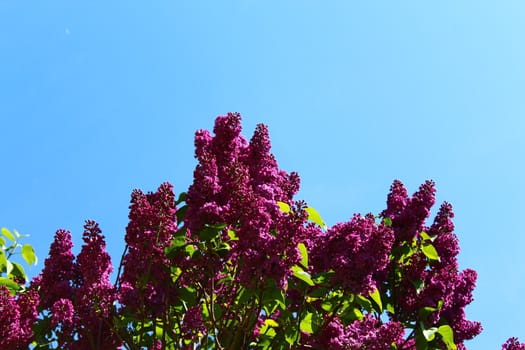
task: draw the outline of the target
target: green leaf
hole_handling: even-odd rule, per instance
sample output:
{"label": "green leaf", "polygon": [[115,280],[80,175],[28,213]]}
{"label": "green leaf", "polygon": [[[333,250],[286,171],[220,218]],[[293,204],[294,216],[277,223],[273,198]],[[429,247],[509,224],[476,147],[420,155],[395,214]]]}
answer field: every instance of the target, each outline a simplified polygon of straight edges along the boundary
{"label": "green leaf", "polygon": [[290,205],[284,202],[278,201],[277,200],[277,205],[278,205],[281,212],[288,213],[291,211]]}
{"label": "green leaf", "polygon": [[290,345],[296,344],[299,338],[299,334],[298,330],[296,326],[290,326],[285,329],[285,338],[286,342]]}
{"label": "green leaf", "polygon": [[429,315],[433,312],[437,311],[438,309],[434,307],[427,306],[419,309],[418,314],[421,320],[426,320]]}
{"label": "green leaf", "polygon": [[230,229],[227,231],[228,237],[229,235],[230,240],[235,241],[239,240],[239,239],[236,235],[235,231]]}
{"label": "green leaf", "polygon": [[226,226],[227,225],[220,224],[222,225],[207,225],[203,228],[202,228],[198,234],[199,239],[205,242],[211,241],[212,240],[217,237]]}
{"label": "green leaf", "polygon": [[273,313],[278,306],[282,309],[286,309],[285,298],[285,293],[282,289],[277,287],[273,281],[268,281],[268,289],[264,292],[262,300],[264,306],[268,306],[268,314]]}
{"label": "green leaf", "polygon": [[179,195],[179,196],[175,203],[177,205],[181,203],[186,201],[186,198],[187,196],[185,192],[181,192]]}
{"label": "green leaf", "polygon": [[0,277],[0,285],[2,285],[6,287],[10,290],[11,294],[15,294],[17,291],[21,290],[21,288],[17,283],[12,280],[8,278],[2,277]]}
{"label": "green leaf", "polygon": [[11,275],[11,274],[13,270],[13,263],[10,261],[6,259],[5,262],[6,270],[6,274],[7,276]]}
{"label": "green leaf", "polygon": [[318,212],[313,208],[311,207],[306,207],[306,209],[305,209],[308,214],[308,219],[323,228],[326,228],[326,224],[325,223]]}
{"label": "green leaf", "polygon": [[185,216],[189,206],[185,205],[177,209],[176,214],[177,222],[180,223],[184,221]]}
{"label": "green leaf", "polygon": [[37,263],[37,258],[35,254],[35,252],[33,248],[30,244],[24,244],[22,247],[22,255],[23,259],[27,262],[28,265],[36,265]]}
{"label": "green leaf", "polygon": [[306,247],[304,243],[299,243],[298,246],[301,256],[301,262],[300,260],[301,265],[305,268],[308,268],[308,252]]}
{"label": "green leaf", "polygon": [[186,243],[186,237],[182,236],[178,236],[171,240],[171,246],[167,248],[179,248],[185,245]]}
{"label": "green leaf", "polygon": [[237,294],[237,296],[238,300],[237,300],[236,304],[241,305],[247,304],[251,302],[252,302],[253,299],[255,295],[255,291],[254,290],[242,288]]}
{"label": "green leaf", "polygon": [[430,243],[423,243],[421,247],[421,249],[425,256],[430,260],[435,261],[439,261],[440,259],[438,254],[434,246]]}
{"label": "green leaf", "polygon": [[[327,293],[328,292],[328,288],[322,287],[317,287],[319,288],[312,289],[308,291],[308,297],[315,299],[323,298]],[[311,279],[315,282],[314,283],[318,284],[315,278],[313,278]]]}
{"label": "green leaf", "polygon": [[367,298],[361,295],[357,295],[356,298],[356,302],[366,310],[366,311],[371,312],[373,309],[372,302]]}
{"label": "green leaf", "polygon": [[310,274],[302,269],[300,266],[296,265],[295,264],[292,268],[293,275],[297,278],[301,280],[310,286],[314,286],[315,285],[311,278]]}
{"label": "green leaf", "polygon": [[418,279],[414,281],[412,281],[412,283],[416,289],[416,293],[418,294],[424,289],[425,285],[424,281],[420,280],[422,279]]}
{"label": "green leaf", "polygon": [[186,253],[191,257],[193,257],[193,255],[197,250],[194,245],[190,244],[185,247],[185,249]]}
{"label": "green leaf", "polygon": [[386,308],[387,311],[392,314],[395,314],[395,309],[393,304],[389,303],[387,303]]}
{"label": "green leaf", "polygon": [[0,249],[4,249],[5,247],[6,242],[4,238],[2,237],[0,237]]}
{"label": "green leaf", "polygon": [[312,324],[313,313],[309,312],[308,311],[302,319],[301,318],[300,326],[300,330],[305,333],[310,334],[314,333],[313,329]]}
{"label": "green leaf", "polygon": [[438,331],[438,329],[437,327],[433,327],[429,329],[423,329],[422,331],[423,335],[428,342],[432,341],[435,337],[435,335]]}
{"label": "green leaf", "polygon": [[0,250],[0,274],[6,271],[7,263],[7,258],[3,250]]}
{"label": "green leaf", "polygon": [[361,320],[365,317],[359,308],[353,308],[351,311],[354,318],[358,320]]}
{"label": "green leaf", "polygon": [[447,347],[448,350],[455,350],[458,348],[457,347],[454,341],[454,334],[452,328],[448,325],[443,325],[438,328],[438,332],[441,336],[443,341]]}
{"label": "green leaf", "polygon": [[327,300],[323,301],[322,301],[321,305],[322,309],[328,312],[332,311],[332,310],[334,306],[332,302],[330,301],[325,301]]}
{"label": "green leaf", "polygon": [[268,326],[265,324],[264,323],[260,330],[261,334],[263,334],[268,337],[273,338],[276,336],[276,332],[273,328]]}
{"label": "green leaf", "polygon": [[329,283],[330,280],[335,273],[333,270],[329,270],[331,271],[325,272],[317,273],[313,278],[316,284],[320,285],[324,284]]}
{"label": "green leaf", "polygon": [[25,271],[22,265],[21,265],[18,263],[14,262],[12,263],[13,267],[11,274],[11,275],[15,277],[19,277],[25,279],[27,279],[27,276]]}
{"label": "green leaf", "polygon": [[428,343],[425,337],[419,328],[416,332],[416,349],[419,350],[427,350],[428,348]]}
{"label": "green leaf", "polygon": [[391,227],[392,225],[392,219],[390,217],[387,217],[383,218],[383,224],[386,226]]}
{"label": "green leaf", "polygon": [[377,305],[379,309],[378,312],[381,314],[383,309],[381,297],[379,290],[376,288],[371,294],[370,292],[370,297]]}
{"label": "green leaf", "polygon": [[1,233],[7,238],[13,242],[15,242],[15,238],[11,232],[6,228],[1,228]]}
{"label": "green leaf", "polygon": [[278,327],[279,325],[275,320],[268,318],[263,322],[268,326],[271,327]]}
{"label": "green leaf", "polygon": [[301,322],[299,324],[299,328],[302,332],[312,334],[318,331],[322,324],[323,320],[319,315],[315,309],[311,308],[305,310],[302,314]]}
{"label": "green leaf", "polygon": [[431,241],[432,239],[425,231],[421,231],[420,233],[420,237],[425,241]]}

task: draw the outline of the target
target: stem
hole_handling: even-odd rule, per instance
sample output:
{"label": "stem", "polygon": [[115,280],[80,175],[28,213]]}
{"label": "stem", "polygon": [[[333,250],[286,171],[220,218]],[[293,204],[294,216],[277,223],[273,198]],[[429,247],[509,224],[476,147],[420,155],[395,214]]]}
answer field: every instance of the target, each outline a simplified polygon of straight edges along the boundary
{"label": "stem", "polygon": [[[241,320],[241,324],[238,327],[234,335],[233,341],[229,349],[235,350],[241,348],[241,345],[245,345],[243,341],[246,337],[246,332],[250,331],[249,327],[250,319],[255,310],[256,305],[252,305],[254,301],[257,302],[257,297],[253,299],[252,298],[252,302]],[[259,281],[258,281],[255,289],[260,291],[259,295],[262,300],[262,295],[265,291],[261,288]],[[260,312],[259,310],[255,317],[255,322],[256,322]]]}
{"label": "stem", "polygon": [[412,337],[414,335],[415,329],[412,330],[412,331],[401,346],[400,350],[403,350],[405,345],[407,344],[407,343]]}
{"label": "stem", "polygon": [[[209,295],[210,299],[210,312],[211,316],[212,324],[214,331],[214,333],[217,328],[217,325],[215,317],[214,306],[214,296],[215,282],[214,277],[215,279],[215,273],[213,268],[212,266],[211,271],[210,282],[211,286]],[[215,337],[215,341],[217,348],[217,349],[222,350],[223,348],[217,336]]]}
{"label": "stem", "polygon": [[117,273],[114,285],[115,285],[115,289],[118,290],[119,286],[119,279],[121,272],[121,270],[123,265],[123,261],[128,249],[128,245],[126,244],[120,260],[119,266],[117,272]]}

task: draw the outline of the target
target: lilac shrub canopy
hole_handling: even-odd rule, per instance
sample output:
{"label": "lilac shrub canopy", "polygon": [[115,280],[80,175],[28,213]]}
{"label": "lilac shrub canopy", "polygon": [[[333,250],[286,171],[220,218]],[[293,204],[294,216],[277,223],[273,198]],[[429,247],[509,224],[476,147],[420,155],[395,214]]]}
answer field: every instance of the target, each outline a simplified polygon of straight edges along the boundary
{"label": "lilac shrub canopy", "polygon": [[[5,349],[35,348],[40,349],[333,349],[337,350],[370,349],[465,349],[467,342],[482,331],[481,323],[466,319],[465,307],[471,303],[477,275],[473,269],[460,270],[458,265],[459,243],[454,230],[452,205],[444,202],[428,225],[431,209],[435,203],[435,183],[427,181],[411,196],[400,181],[394,181],[387,197],[386,209],[379,214],[354,214],[350,220],[327,227],[318,213],[304,202],[294,198],[300,183],[298,174],[281,170],[271,152],[268,128],[258,124],[250,141],[241,136],[241,116],[235,112],[216,118],[213,134],[205,130],[196,131],[194,156],[198,159],[193,182],[187,192],[176,196],[172,184],[164,183],[154,192],[132,191],[125,250],[118,266],[116,284],[110,283],[110,275],[114,269],[101,230],[95,221],[86,221],[81,251],[75,258],[70,232],[58,229],[41,273],[26,286],[23,275],[13,273],[8,258],[13,248],[3,248],[0,263],[0,348]],[[524,350],[525,345],[511,337],[503,346],[502,350]],[[36,259],[26,247],[27,262],[32,263]]]}

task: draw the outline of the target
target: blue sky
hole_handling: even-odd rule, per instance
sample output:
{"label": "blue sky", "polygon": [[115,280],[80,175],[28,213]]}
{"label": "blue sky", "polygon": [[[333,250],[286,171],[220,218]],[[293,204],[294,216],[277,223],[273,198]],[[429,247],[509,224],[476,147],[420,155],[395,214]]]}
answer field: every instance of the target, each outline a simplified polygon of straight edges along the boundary
{"label": "blue sky", "polygon": [[116,264],[122,249],[130,193],[133,188],[153,191],[162,181],[171,181],[179,193],[191,183],[193,168],[193,131],[202,128],[212,129],[215,116],[238,110],[244,117],[244,134],[249,137],[258,122],[269,125],[274,153],[282,169],[299,171],[303,185],[299,197],[307,200],[331,224],[348,219],[354,212],[381,212],[392,180],[398,177],[413,193],[426,178],[437,181],[438,202],[449,201],[454,205],[456,230],[462,249],[460,260],[462,268],[472,267],[480,273],[474,301],[468,309],[469,318],[483,322],[485,331],[467,346],[474,349],[497,349],[509,335],[525,339],[523,325],[525,282],[524,227],[525,169],[522,156],[525,150],[525,40],[525,5],[520,1],[371,1],[359,3],[348,1],[173,1],[0,1],[0,158],[0,225],[29,234],[42,262],[29,273],[40,271],[56,228],[70,228],[79,248],[84,219],[97,219],[108,241],[108,247]]}

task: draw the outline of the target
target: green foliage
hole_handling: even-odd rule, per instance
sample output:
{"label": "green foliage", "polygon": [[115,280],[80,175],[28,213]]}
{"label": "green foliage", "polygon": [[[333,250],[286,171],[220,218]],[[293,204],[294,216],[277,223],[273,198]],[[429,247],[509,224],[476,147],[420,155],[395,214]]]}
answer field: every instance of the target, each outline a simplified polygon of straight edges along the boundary
{"label": "green foliage", "polygon": [[21,292],[25,289],[25,284],[27,281],[27,275],[23,266],[12,259],[20,255],[22,258],[29,266],[37,264],[37,257],[33,248],[30,244],[23,244],[19,243],[27,236],[21,234],[15,230],[11,231],[6,228],[1,228],[0,245],[0,285],[3,285],[8,288],[12,295]]}

